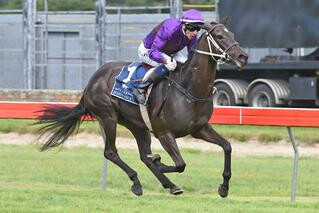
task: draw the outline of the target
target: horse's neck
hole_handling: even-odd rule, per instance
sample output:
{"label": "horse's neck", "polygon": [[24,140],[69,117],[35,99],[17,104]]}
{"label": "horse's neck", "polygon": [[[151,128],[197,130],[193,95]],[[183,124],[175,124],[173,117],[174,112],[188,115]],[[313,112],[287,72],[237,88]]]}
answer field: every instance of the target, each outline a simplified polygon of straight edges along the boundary
{"label": "horse's neck", "polygon": [[[182,68],[183,69],[182,77],[183,75],[182,83],[189,92],[193,95],[199,97],[208,97],[211,93],[213,88],[213,84],[215,80],[216,65],[215,61],[211,60],[211,56],[198,53],[194,52]],[[203,51],[208,51],[207,43],[206,39],[201,39],[195,49],[199,49]]]}

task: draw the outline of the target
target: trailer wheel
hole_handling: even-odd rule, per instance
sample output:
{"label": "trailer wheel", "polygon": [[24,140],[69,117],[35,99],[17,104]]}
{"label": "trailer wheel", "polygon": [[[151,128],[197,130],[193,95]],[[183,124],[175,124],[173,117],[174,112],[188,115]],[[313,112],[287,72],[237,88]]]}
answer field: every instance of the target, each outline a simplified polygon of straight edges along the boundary
{"label": "trailer wheel", "polygon": [[260,84],[256,86],[250,91],[249,90],[248,98],[248,102],[249,106],[256,107],[273,107],[276,105],[275,102],[275,97],[273,92],[271,89],[271,88],[264,84]]}
{"label": "trailer wheel", "polygon": [[217,88],[217,91],[213,98],[214,104],[216,106],[234,106],[235,104],[235,97],[233,92],[229,86],[223,83],[219,83],[214,86]]}

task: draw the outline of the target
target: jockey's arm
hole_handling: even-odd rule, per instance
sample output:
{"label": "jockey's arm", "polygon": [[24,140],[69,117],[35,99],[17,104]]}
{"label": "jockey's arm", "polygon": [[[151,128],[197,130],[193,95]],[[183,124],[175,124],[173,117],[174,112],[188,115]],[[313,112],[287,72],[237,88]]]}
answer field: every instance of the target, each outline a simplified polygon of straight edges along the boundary
{"label": "jockey's arm", "polygon": [[159,63],[167,64],[167,59],[165,59],[162,55],[160,51],[165,45],[170,38],[171,35],[170,34],[168,29],[164,29],[168,27],[164,24],[161,28],[157,33],[154,39],[151,47],[149,51],[149,57],[153,60]]}
{"label": "jockey's arm", "polygon": [[149,51],[149,55],[150,59],[151,59],[159,63],[165,63],[165,59],[162,55],[160,51],[160,50],[165,46],[166,42],[165,40],[157,36],[156,36],[151,47]]}

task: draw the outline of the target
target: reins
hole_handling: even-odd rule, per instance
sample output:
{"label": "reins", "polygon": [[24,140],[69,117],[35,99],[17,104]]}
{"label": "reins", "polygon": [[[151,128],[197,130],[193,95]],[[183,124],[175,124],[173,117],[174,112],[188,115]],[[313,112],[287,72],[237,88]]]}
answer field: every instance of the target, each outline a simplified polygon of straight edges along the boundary
{"label": "reins", "polygon": [[[168,81],[169,83],[167,87],[166,86],[166,90],[164,98],[158,111],[157,113],[156,113],[158,117],[163,108],[166,102],[169,90],[171,86],[172,85],[187,97],[187,100],[189,103],[194,102],[213,102],[212,96],[216,91],[217,90],[216,87],[214,87],[212,92],[208,97],[204,98],[199,98],[194,96],[179,84],[171,78],[171,73],[173,72],[169,72],[169,76],[164,76]],[[181,68],[182,70],[182,67]]]}
{"label": "reins", "polygon": [[169,77],[165,76],[165,77],[169,82],[168,88],[170,87],[170,83],[171,84],[181,92],[188,98],[189,102],[203,102],[212,101],[212,97],[215,90],[213,90],[212,95],[211,93],[208,97],[204,98],[199,98],[192,95],[188,90],[183,87],[178,83]]}
{"label": "reins", "polygon": [[[228,56],[227,51],[233,47],[233,46],[238,45],[238,42],[235,42],[229,46],[224,50],[221,48],[211,35],[210,33],[216,28],[220,26],[225,26],[221,24],[218,24],[214,26],[208,31],[206,31],[206,37],[209,49],[209,52],[204,51],[196,49],[192,50],[200,54],[209,55],[213,58],[214,61],[218,62],[222,61],[224,63],[230,59],[229,54]],[[194,96],[186,89],[174,80],[171,77],[171,72],[168,77],[166,75],[165,77],[169,82],[167,89],[166,95],[165,95],[163,103],[160,109],[162,108],[166,100],[167,95],[169,87],[171,86],[171,84],[187,97],[188,101],[191,102],[202,102],[213,101],[212,98],[213,94],[216,92],[216,88],[213,88],[213,89],[212,93],[205,98],[199,98]],[[212,45],[218,52],[219,50],[220,54],[213,53]],[[218,59],[214,58],[216,57],[220,58]]]}
{"label": "reins", "polygon": [[[235,42],[227,47],[225,50],[222,49],[215,40],[210,33],[214,31],[214,29],[220,26],[224,27],[224,25],[220,24],[218,24],[214,26],[208,31],[206,31],[206,37],[209,49],[209,52],[204,51],[200,50],[194,48],[193,51],[198,53],[211,56],[213,60],[220,64],[227,62],[230,58],[230,56],[226,52],[234,46],[235,46],[239,44],[238,42]],[[212,46],[219,52],[220,52],[219,54],[215,53],[213,53]],[[216,56],[217,58],[217,59],[215,58]]]}
{"label": "reins", "polygon": [[[238,45],[238,42],[235,42],[229,46],[224,50],[222,49],[211,35],[210,33],[217,27],[220,26],[225,26],[221,24],[217,24],[208,31],[206,31],[206,37],[209,49],[209,52],[204,51],[196,49],[193,49],[193,51],[199,53],[199,54],[210,55],[215,62],[220,63],[224,63],[230,60],[230,56],[226,52],[234,46]],[[189,103],[194,102],[213,102],[213,97],[212,99],[213,94],[217,91],[216,87],[213,87],[213,91],[206,98],[202,98],[196,97],[193,95],[186,89],[174,80],[171,77],[171,72],[169,72],[169,76],[163,76],[167,79],[169,83],[162,103],[157,113],[157,117],[159,115],[164,105],[165,105],[169,90],[171,86],[172,85],[183,94],[186,96],[187,100]],[[218,54],[213,52],[212,46],[219,52],[221,53]],[[182,73],[182,68],[184,67],[181,67],[180,76]],[[218,59],[215,58],[218,57]]]}

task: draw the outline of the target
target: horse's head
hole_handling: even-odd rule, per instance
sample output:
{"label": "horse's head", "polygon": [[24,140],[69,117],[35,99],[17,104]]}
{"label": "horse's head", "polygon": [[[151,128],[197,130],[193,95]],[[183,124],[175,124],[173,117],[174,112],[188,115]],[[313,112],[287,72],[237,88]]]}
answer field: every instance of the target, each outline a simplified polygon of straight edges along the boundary
{"label": "horse's head", "polygon": [[220,61],[234,64],[239,69],[244,66],[247,62],[248,56],[239,45],[239,43],[235,41],[233,33],[226,28],[224,24],[220,23],[211,23],[209,24],[205,24],[200,27],[206,31],[206,36],[207,40],[208,52],[198,50],[194,50],[197,52],[209,55],[216,61]]}

